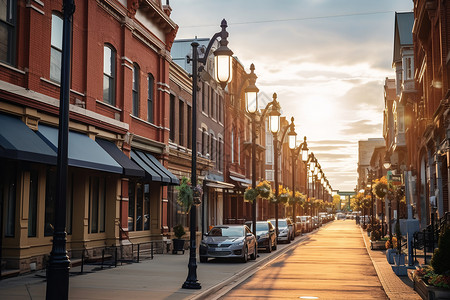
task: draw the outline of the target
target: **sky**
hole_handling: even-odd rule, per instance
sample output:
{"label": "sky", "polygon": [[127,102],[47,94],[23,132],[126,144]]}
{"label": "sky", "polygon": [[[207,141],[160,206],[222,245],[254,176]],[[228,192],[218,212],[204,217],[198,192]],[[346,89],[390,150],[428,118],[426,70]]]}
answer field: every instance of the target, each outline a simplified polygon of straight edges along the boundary
{"label": "sky", "polygon": [[256,84],[263,94],[270,96],[276,91],[283,115],[289,120],[293,115],[298,139],[306,135],[310,152],[314,153],[331,185],[333,190],[354,191],[357,182],[358,141],[370,138],[382,138],[383,110],[384,106],[383,89],[385,77],[394,78],[392,66],[395,12],[407,12],[413,9],[413,0],[210,0],[169,0],[172,11],[171,17],[179,27],[176,39],[210,38],[220,30],[220,22],[224,18],[228,21],[229,47],[249,72],[250,63],[255,63],[255,72],[258,77]]}

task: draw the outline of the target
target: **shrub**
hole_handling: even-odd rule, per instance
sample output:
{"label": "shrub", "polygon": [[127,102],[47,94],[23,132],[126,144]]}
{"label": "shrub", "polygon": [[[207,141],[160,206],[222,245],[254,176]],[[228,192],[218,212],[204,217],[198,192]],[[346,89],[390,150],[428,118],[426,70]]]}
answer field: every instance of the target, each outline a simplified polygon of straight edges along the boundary
{"label": "shrub", "polygon": [[433,256],[431,260],[431,265],[437,274],[443,274],[450,271],[450,225],[445,225],[440,235],[438,243],[438,247],[435,251]]}
{"label": "shrub", "polygon": [[177,239],[181,239],[186,233],[183,226],[180,224],[177,225],[173,227],[174,234]]}

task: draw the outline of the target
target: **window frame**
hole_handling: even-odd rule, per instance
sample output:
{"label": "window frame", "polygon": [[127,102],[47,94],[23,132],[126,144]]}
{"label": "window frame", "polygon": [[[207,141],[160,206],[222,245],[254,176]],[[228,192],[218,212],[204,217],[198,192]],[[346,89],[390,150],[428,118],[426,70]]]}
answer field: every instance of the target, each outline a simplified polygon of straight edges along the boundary
{"label": "window frame", "polygon": [[13,0],[7,0],[6,5],[6,20],[0,19],[0,26],[5,26],[6,31],[8,36],[7,39],[7,44],[5,48],[6,52],[6,59],[1,61],[7,64],[14,66],[16,65],[16,56],[17,36],[16,38],[17,32],[17,1]]}
{"label": "window frame", "polygon": [[151,123],[154,123],[154,81],[155,83],[154,77],[152,73],[148,73],[147,80],[148,84],[147,97],[147,121]]}
{"label": "window frame", "polygon": [[140,68],[138,64],[137,63],[133,63],[133,67],[132,90],[132,115],[139,118],[140,95],[139,90],[140,92]]}
{"label": "window frame", "polygon": [[[109,104],[115,106],[116,102],[116,51],[114,47],[110,44],[104,44],[104,53],[103,60],[104,58],[103,65],[104,65],[103,70],[103,100],[104,102]],[[109,49],[111,54],[109,58],[111,67],[110,74],[105,73],[105,63],[106,59],[105,52],[106,49]],[[108,93],[109,97],[110,98],[105,98],[105,80],[108,79],[109,87],[110,92]]]}
{"label": "window frame", "polygon": [[[53,18],[58,18],[61,23],[60,25],[63,25],[63,18],[60,12],[54,11],[52,12],[51,27],[51,36],[50,45],[51,43],[50,52],[50,68],[49,79],[60,84],[61,81],[62,55],[63,31],[63,26],[61,26],[61,34],[60,38],[61,42],[60,49],[56,43],[57,41],[53,41],[55,25],[58,25],[53,23],[55,19]],[[52,67],[54,64],[57,68],[59,65],[59,74],[56,74],[52,72]],[[53,51],[54,51],[59,54],[59,62],[58,60],[54,60],[58,58],[53,59],[54,56],[52,55]]]}

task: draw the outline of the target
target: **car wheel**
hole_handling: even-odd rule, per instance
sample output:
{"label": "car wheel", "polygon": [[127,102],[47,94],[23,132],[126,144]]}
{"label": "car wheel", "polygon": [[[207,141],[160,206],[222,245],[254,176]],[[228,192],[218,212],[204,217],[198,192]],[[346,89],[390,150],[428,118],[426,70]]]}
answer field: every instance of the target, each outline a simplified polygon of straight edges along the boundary
{"label": "car wheel", "polygon": [[246,263],[248,259],[248,249],[249,248],[245,247],[243,253],[243,257],[241,258],[241,262],[244,263]]}
{"label": "car wheel", "polygon": [[255,244],[254,249],[254,250],[250,257],[251,260],[256,260],[257,256],[257,247]]}
{"label": "car wheel", "polygon": [[208,259],[208,257],[200,256],[200,262],[203,263],[207,263]]}
{"label": "car wheel", "polygon": [[277,241],[275,241],[274,246],[273,244],[272,250],[277,250]]}

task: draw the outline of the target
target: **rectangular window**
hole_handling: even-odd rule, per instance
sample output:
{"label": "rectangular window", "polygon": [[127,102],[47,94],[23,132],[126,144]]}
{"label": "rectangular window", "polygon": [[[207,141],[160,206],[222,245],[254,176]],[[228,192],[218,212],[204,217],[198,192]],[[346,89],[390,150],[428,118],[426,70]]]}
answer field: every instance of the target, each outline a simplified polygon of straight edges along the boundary
{"label": "rectangular window", "polygon": [[175,95],[171,94],[170,97],[170,125],[169,123],[170,128],[170,132],[169,137],[172,142],[176,141],[175,140],[175,117],[176,119],[175,112]]}
{"label": "rectangular window", "polygon": [[223,100],[222,96],[219,96],[218,107],[218,116],[219,122],[223,123]]}
{"label": "rectangular window", "polygon": [[129,199],[128,204],[129,202],[128,213],[128,230],[130,231],[134,231],[135,227],[134,228],[135,220],[135,183],[130,181],[129,184],[129,192],[128,197]]}
{"label": "rectangular window", "polygon": [[38,173],[35,169],[30,172],[29,196],[29,202],[28,225],[28,237],[36,237],[37,210],[38,190]]}
{"label": "rectangular window", "polygon": [[153,102],[154,96],[154,78],[152,74],[149,74],[148,77],[148,88],[147,107],[147,118],[148,122],[153,123],[154,123],[154,100]]}
{"label": "rectangular window", "polygon": [[15,65],[16,39],[16,1],[12,0],[5,0],[0,2],[0,41],[2,41],[0,44],[0,61],[11,65]]}
{"label": "rectangular window", "polygon": [[223,161],[222,152],[222,147],[223,141],[222,143],[222,138],[219,137],[218,146],[218,154],[219,166],[219,170],[222,171],[222,159]]}
{"label": "rectangular window", "polygon": [[49,236],[53,235],[55,216],[55,212],[56,190],[56,169],[52,168],[47,170],[46,175],[46,183],[45,206],[45,220],[44,235]]}
{"label": "rectangular window", "polygon": [[202,82],[202,111],[205,112],[206,108],[206,101],[207,97],[206,99],[207,89],[208,87],[206,83],[204,82]]}
{"label": "rectangular window", "polygon": [[133,103],[132,110],[132,114],[137,117],[139,117],[139,80],[140,70],[138,65],[134,63],[133,71],[133,75],[132,94],[132,105]]}
{"label": "rectangular window", "polygon": [[134,182],[130,182],[129,187],[129,208],[128,227],[129,231],[135,231],[150,230],[150,185]]}
{"label": "rectangular window", "polygon": [[106,196],[105,194],[106,190],[106,186],[104,178],[100,178],[96,176],[90,176],[90,183],[89,216],[89,223],[90,233],[96,233],[105,231],[105,218],[106,200]]}
{"label": "rectangular window", "polygon": [[115,52],[110,46],[106,45],[104,47],[104,62],[103,79],[103,101],[111,105],[115,105]]}
{"label": "rectangular window", "polygon": [[184,145],[184,128],[185,130],[184,121],[184,102],[181,100],[179,100],[179,113],[178,111],[179,117],[179,121],[178,134],[179,132],[178,140],[178,144],[182,146]]}
{"label": "rectangular window", "polygon": [[188,149],[192,149],[192,107],[188,105],[187,108],[187,147]]}
{"label": "rectangular window", "polygon": [[216,113],[215,106],[216,94],[214,90],[211,96],[211,117],[215,119],[216,117]]}
{"label": "rectangular window", "polygon": [[16,201],[16,177],[15,173],[5,179],[4,186],[3,197],[5,204],[4,208],[6,213],[6,220],[5,237],[15,237],[15,223]]}
{"label": "rectangular window", "polygon": [[51,41],[51,46],[50,69],[50,79],[54,81],[59,83],[61,79],[61,69],[62,57],[63,23],[63,19],[58,15],[52,13]]}

